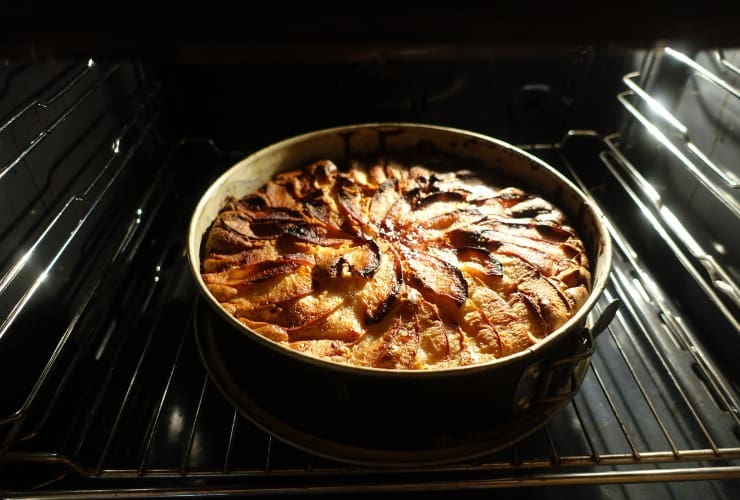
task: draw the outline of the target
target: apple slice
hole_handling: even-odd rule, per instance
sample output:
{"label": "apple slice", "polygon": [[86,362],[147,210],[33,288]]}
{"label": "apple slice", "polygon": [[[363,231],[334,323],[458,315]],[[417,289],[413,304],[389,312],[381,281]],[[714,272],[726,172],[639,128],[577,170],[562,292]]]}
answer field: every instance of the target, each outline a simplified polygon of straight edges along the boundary
{"label": "apple slice", "polygon": [[[534,343],[533,338],[528,335],[533,326],[529,320],[527,307],[519,297],[514,295],[508,297],[508,301],[501,295],[477,279],[472,279],[470,285],[470,300],[474,308],[480,311],[480,321],[491,325],[494,330],[488,330],[475,323],[476,318],[475,314],[467,317],[468,323],[463,323],[465,328],[474,330],[478,328],[480,337],[476,339],[479,349],[483,352],[490,350],[496,351],[500,349],[500,356],[504,356],[521,351]],[[464,313],[470,311],[465,309]]]}
{"label": "apple slice", "polygon": [[325,186],[332,186],[335,182],[339,171],[336,165],[331,160],[321,160],[309,165],[306,169],[306,176],[314,189],[318,189]]}
{"label": "apple slice", "polygon": [[344,221],[338,209],[336,200],[332,196],[329,188],[324,188],[316,192],[314,196],[305,200],[304,204],[307,217],[307,221],[323,228],[327,235],[333,237],[343,237],[346,233],[341,229]]}
{"label": "apple slice", "polygon": [[524,292],[517,292],[514,296],[516,297],[525,305],[530,317],[530,326],[529,331],[532,336],[538,339],[544,338],[548,332],[548,324],[544,317],[541,309],[539,300],[528,293]]}
{"label": "apple slice", "polygon": [[380,263],[372,280],[367,280],[363,287],[357,293],[357,303],[363,307],[365,321],[369,323],[377,323],[384,318],[396,303],[403,284],[400,260],[390,250],[380,253]]}
{"label": "apple slice", "polygon": [[419,217],[417,212],[417,218],[420,226],[426,228],[435,229],[454,230],[462,228],[468,228],[475,225],[483,216],[477,208],[463,205],[445,212],[434,215],[430,215],[427,217]]}
{"label": "apple slice", "polygon": [[268,260],[273,260],[279,258],[279,254],[274,246],[263,241],[254,241],[251,248],[246,249],[236,252],[228,252],[224,253],[213,250],[208,251],[207,256],[203,261],[203,273],[213,273],[222,271],[232,267],[248,265],[257,262]]}
{"label": "apple slice", "polygon": [[397,190],[398,186],[398,179],[389,179],[382,183],[372,196],[369,207],[370,221],[378,225],[388,216],[395,202],[399,199],[400,195]]}
{"label": "apple slice", "polygon": [[246,265],[235,267],[216,273],[204,273],[203,278],[206,283],[224,284],[242,288],[249,285],[262,282],[277,277],[295,272],[299,267],[313,264],[313,257],[309,255],[294,255],[290,258],[286,257],[281,257],[274,260],[259,261]]}
{"label": "apple slice", "polygon": [[420,196],[413,202],[413,209],[417,210],[425,208],[432,204],[441,202],[449,204],[450,203],[457,203],[466,201],[466,194],[459,191],[437,191],[424,195]]}
{"label": "apple slice", "polygon": [[343,266],[346,263],[352,276],[367,278],[374,275],[380,264],[380,250],[376,242],[370,239],[365,240],[361,240],[359,245],[353,247],[348,250],[341,256],[339,266]]}
{"label": "apple slice", "polygon": [[540,250],[508,243],[504,243],[495,251],[499,254],[511,256],[516,258],[530,265],[540,273],[549,276],[555,276],[565,269],[572,267],[572,263],[563,257],[559,259]]}
{"label": "apple slice", "polygon": [[211,228],[208,232],[204,250],[207,255],[213,252],[225,254],[237,253],[250,248],[254,247],[254,236],[250,229],[248,221],[242,221],[232,225],[232,227],[225,223],[223,217],[232,217],[228,215],[221,214],[214,222]]}
{"label": "apple slice", "polygon": [[456,227],[445,232],[445,237],[451,247],[459,248],[468,246],[485,248],[489,250],[494,250],[498,246],[499,242],[487,234],[488,230],[475,225],[467,227]]}
{"label": "apple slice", "polygon": [[220,282],[212,278],[217,275],[203,276],[209,288],[213,285],[222,285],[229,286],[237,291],[236,296],[232,296],[228,299],[237,309],[236,313],[240,316],[250,317],[250,311],[284,303],[303,297],[313,292],[313,285],[310,266],[305,265],[288,274],[280,275],[257,283],[245,284],[238,283],[230,285],[224,282],[229,278],[221,278]]}
{"label": "apple slice", "polygon": [[539,214],[549,213],[556,209],[550,204],[550,203],[539,197],[532,197],[517,203],[509,208],[511,214],[517,217],[534,217]]}
{"label": "apple slice", "polygon": [[498,277],[503,276],[503,266],[495,257],[491,252],[484,248],[469,246],[465,246],[457,249],[457,256],[460,263],[460,270],[477,273],[489,277]]}
{"label": "apple slice", "polygon": [[412,289],[409,293],[409,300],[414,303],[414,323],[420,334],[420,345],[426,365],[436,365],[458,355],[465,347],[464,334],[455,326],[451,326],[444,322],[437,307],[421,297],[414,297],[413,293],[419,293]]}
{"label": "apple slice", "polygon": [[266,238],[273,239],[288,232],[299,232],[301,231],[314,233],[314,231],[307,222],[300,218],[274,218],[264,217],[266,218],[254,219],[251,223],[251,229],[257,238]]}
{"label": "apple slice", "polygon": [[[288,335],[291,342],[302,340],[320,340],[324,339],[339,340],[346,342],[353,342],[360,338],[363,329],[360,321],[354,313],[351,303],[347,303],[343,300],[339,305],[329,312],[299,326],[286,329]],[[321,308],[327,307],[324,303]]]}
{"label": "apple slice", "polygon": [[251,320],[243,317],[239,317],[238,320],[250,329],[267,338],[277,342],[287,342],[289,338],[287,332],[286,334],[285,329],[275,324]]}
{"label": "apple slice", "polygon": [[294,195],[290,193],[286,187],[292,180],[295,175],[291,176],[287,174],[281,174],[275,178],[275,182],[268,182],[260,193],[267,199],[269,206],[274,207],[280,207],[300,211],[302,207],[302,203],[298,201]]}
{"label": "apple slice", "polygon": [[529,218],[516,218],[493,216],[488,216],[485,220],[481,220],[478,224],[479,227],[496,231],[513,236],[522,236],[537,241],[551,241],[562,242],[570,238],[575,236],[574,230],[567,226],[558,224],[555,220],[541,220]]}
{"label": "apple slice", "polygon": [[376,357],[372,364],[376,367],[380,368],[401,369],[409,369],[418,368],[419,365],[417,357],[419,348],[419,334],[413,326],[413,316],[406,306],[405,306],[390,327],[384,334],[379,344]]}
{"label": "apple slice", "polygon": [[458,323],[468,336],[475,341],[478,351],[485,354],[491,354],[495,357],[500,357],[502,352],[500,335],[494,324],[488,319],[483,311],[475,304],[474,300],[468,300],[460,310],[460,315]]}
{"label": "apple slice", "polygon": [[532,196],[531,195],[516,187],[506,187],[501,189],[496,193],[495,198],[496,202],[503,206],[508,208],[528,199]]}
{"label": "apple slice", "polygon": [[245,317],[255,321],[270,322],[286,328],[289,335],[291,331],[317,321],[327,316],[344,302],[344,296],[337,294],[322,293],[318,294],[310,293],[294,298],[288,297],[286,301],[274,296],[272,300],[239,303],[237,307],[237,315]]}
{"label": "apple slice", "polygon": [[562,290],[554,283],[544,276],[538,279],[529,281],[520,286],[520,293],[525,296],[529,302],[530,310],[535,312],[538,318],[543,326],[544,336],[559,327],[567,321],[572,307],[570,300]]}
{"label": "apple slice", "polygon": [[345,218],[350,227],[351,231],[355,234],[361,234],[364,220],[364,212],[362,202],[364,198],[361,188],[350,179],[345,177],[340,177],[337,182],[336,198],[338,207],[340,212]]}
{"label": "apple slice", "polygon": [[229,212],[220,214],[219,219],[220,227],[247,238],[258,238],[258,236],[253,232],[251,220],[246,214],[239,212]]}
{"label": "apple slice", "polygon": [[405,246],[401,246],[403,261],[405,281],[411,286],[418,289],[426,299],[435,304],[451,303],[458,308],[467,300],[467,282],[458,268],[440,259],[424,253],[412,250]]}

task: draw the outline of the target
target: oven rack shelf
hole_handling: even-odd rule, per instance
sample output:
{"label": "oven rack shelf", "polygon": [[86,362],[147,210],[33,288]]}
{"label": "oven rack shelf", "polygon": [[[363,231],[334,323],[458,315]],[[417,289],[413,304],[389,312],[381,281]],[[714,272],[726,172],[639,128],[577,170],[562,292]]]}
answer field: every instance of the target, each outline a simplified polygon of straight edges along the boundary
{"label": "oven rack shelf", "polygon": [[[661,194],[616,145],[622,136],[629,136],[629,128],[632,123],[639,125],[658,147],[665,151],[668,158],[675,160],[669,167],[684,170],[736,220],[740,215],[740,203],[737,193],[740,183],[734,162],[726,166],[712,157],[716,155],[715,144],[723,142],[722,136],[731,132],[732,125],[717,126],[718,130],[710,149],[706,150],[710,145],[698,146],[692,136],[705,134],[700,125],[692,123],[693,130],[678,119],[677,110],[671,111],[656,97],[662,88],[653,81],[658,70],[653,69],[648,71],[627,73],[621,80],[628,89],[618,94],[617,99],[632,120],[624,132],[607,136],[606,142],[610,150],[607,154],[614,156],[634,182],[647,207],[672,236],[661,235],[664,239],[673,238],[704,268],[705,277],[694,269],[687,269],[721,310],[724,316],[740,331],[736,315],[740,302],[740,286],[718,258],[706,243],[699,243],[698,239],[707,240],[692,235],[670,207],[676,200],[666,200]],[[720,122],[723,114],[733,114],[731,105],[740,99],[740,89],[736,88],[737,69],[720,49],[716,49],[708,56],[725,75],[720,76],[687,55],[671,47],[664,47],[655,51],[652,66],[658,66],[666,60],[680,65],[718,90],[720,94],[711,97],[717,110],[713,120]],[[724,296],[733,310],[722,305],[720,296]],[[708,113],[705,102],[696,112]],[[645,90],[652,85],[655,89]]]}
{"label": "oven rack shelf", "polygon": [[[141,239],[150,245],[131,256],[133,274],[123,283],[115,281],[99,293],[113,295],[118,306],[91,303],[84,315],[99,319],[79,325],[90,329],[83,359],[48,383],[63,382],[52,399],[30,401],[28,410],[14,423],[16,432],[5,439],[0,466],[34,472],[31,485],[0,484],[8,496],[24,496],[23,489],[34,488],[33,496],[59,498],[119,493],[129,496],[204,494],[366,493],[565,485],[591,485],[691,481],[698,491],[737,488],[733,481],[718,484],[706,481],[740,479],[740,442],[737,395],[692,333],[692,328],[640,261],[615,222],[611,222],[617,248],[611,281],[598,308],[617,297],[623,304],[615,320],[597,340],[592,366],[578,395],[543,430],[511,448],[474,461],[438,467],[380,470],[341,464],[288,446],[257,429],[226,403],[209,380],[195,350],[192,315],[196,293],[184,258],[184,241],[189,207],[193,206],[201,189],[240,154],[223,154],[207,139],[179,142],[163,167],[161,179],[176,179],[157,193],[168,201],[149,212],[150,221]],[[587,178],[595,171],[604,171],[599,154],[607,150],[603,136],[584,131],[558,144],[526,147],[561,169],[597,198],[605,195],[604,180]]]}
{"label": "oven rack shelf", "polygon": [[[125,207],[120,197],[120,185],[136,171],[140,153],[162,139],[158,135],[161,111],[154,107],[159,98],[159,84],[139,80],[121,98],[105,108],[95,118],[103,133],[86,135],[91,138],[103,137],[103,141],[90,148],[93,152],[82,161],[73,155],[74,147],[60,155],[51,167],[34,157],[46,140],[52,141],[63,132],[64,125],[89,120],[90,110],[83,107],[101,93],[129,68],[122,64],[100,65],[91,60],[70,71],[51,85],[58,88],[51,97],[32,99],[11,116],[0,128],[2,139],[11,138],[19,154],[1,168],[0,179],[5,193],[13,190],[13,174],[33,175],[24,170],[28,161],[43,164],[36,173],[40,193],[32,203],[39,203],[50,213],[40,216],[35,227],[26,220],[33,229],[14,243],[15,254],[2,269],[0,291],[6,312],[0,324],[0,349],[12,352],[23,327],[6,336],[49,282],[70,280],[68,273],[77,271],[79,278],[88,275],[87,284],[76,290],[74,286],[68,285],[67,295],[76,294],[76,310],[66,324],[49,325],[58,331],[41,341],[56,343],[46,361],[40,365],[37,373],[23,372],[22,376],[35,380],[27,394],[12,408],[0,412],[0,459],[19,436],[21,422],[25,419],[58,368],[68,359],[66,350],[79,349],[73,360],[80,360],[92,337],[80,337],[85,324],[80,322],[93,302],[108,303],[97,294],[105,282],[120,280],[112,270],[121,271],[127,267],[127,260],[138,249],[149,220],[141,215],[162,203],[153,196],[161,182],[162,169],[153,169],[149,188],[140,193],[131,193],[139,210],[127,212],[113,224],[100,213],[111,210],[110,205]],[[50,200],[42,190],[51,186],[55,169],[65,161],[77,163],[79,182],[70,181],[67,191],[61,190],[55,199]],[[75,252],[84,252],[90,265],[72,265],[64,259]],[[45,413],[23,439],[31,439],[49,416]],[[130,107],[117,124],[103,120],[122,111],[121,105]],[[28,142],[23,144],[15,133],[28,136],[29,123],[33,124]],[[88,244],[83,238],[90,238],[90,232],[103,244]],[[74,143],[79,150],[89,149],[83,138]],[[69,370],[54,382],[65,384]],[[116,244],[110,245],[104,240],[112,236]],[[27,212],[38,212],[32,204]],[[52,394],[50,401],[52,407],[56,402]],[[18,127],[27,117],[30,121]],[[94,263],[105,262],[102,267]]]}

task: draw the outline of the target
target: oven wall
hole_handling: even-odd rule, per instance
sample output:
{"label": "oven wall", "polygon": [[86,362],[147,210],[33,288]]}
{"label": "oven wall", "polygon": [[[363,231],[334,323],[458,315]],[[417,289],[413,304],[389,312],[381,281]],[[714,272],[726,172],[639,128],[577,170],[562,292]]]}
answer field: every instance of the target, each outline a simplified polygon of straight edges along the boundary
{"label": "oven wall", "polygon": [[182,136],[209,136],[227,148],[259,147],[296,134],[333,126],[376,121],[399,121],[428,123],[464,128],[499,137],[514,143],[556,142],[571,128],[614,129],[620,117],[614,98],[620,77],[632,64],[631,53],[624,48],[573,46],[563,48],[495,53],[465,53],[452,55],[443,49],[416,54],[378,52],[345,60],[284,64],[279,63],[210,65],[204,64],[158,66],[155,70],[164,83],[165,94],[174,117],[173,123]]}

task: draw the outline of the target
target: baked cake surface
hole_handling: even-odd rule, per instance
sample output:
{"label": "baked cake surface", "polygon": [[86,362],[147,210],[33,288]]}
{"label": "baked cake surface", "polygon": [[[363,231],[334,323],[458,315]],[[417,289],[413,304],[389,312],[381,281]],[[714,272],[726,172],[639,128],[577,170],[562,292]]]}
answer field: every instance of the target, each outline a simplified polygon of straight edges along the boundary
{"label": "baked cake surface", "polygon": [[538,342],[573,316],[589,295],[590,273],[584,245],[559,209],[543,199],[505,182],[484,180],[472,170],[432,168],[388,158],[349,162],[341,170],[330,160],[319,161],[298,170],[278,174],[256,192],[238,199],[228,198],[206,235],[202,255],[202,278],[221,306],[254,332],[309,355],[355,366],[400,369],[435,369],[479,363],[516,353]]}

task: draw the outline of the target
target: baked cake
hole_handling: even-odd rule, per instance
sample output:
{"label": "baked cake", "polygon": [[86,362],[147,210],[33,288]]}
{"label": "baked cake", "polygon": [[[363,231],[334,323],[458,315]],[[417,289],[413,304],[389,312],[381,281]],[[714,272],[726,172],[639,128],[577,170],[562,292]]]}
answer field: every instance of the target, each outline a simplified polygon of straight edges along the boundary
{"label": "baked cake", "polygon": [[491,181],[469,169],[445,170],[387,158],[349,161],[340,169],[330,160],[317,161],[301,169],[278,174],[257,191],[240,199],[228,198],[205,238],[202,255],[202,278],[221,306],[252,331],[295,350],[324,359],[357,366],[408,370],[446,368],[480,363],[517,353],[536,343],[570,319],[589,296],[590,274],[584,245],[559,209],[540,197],[504,181]]}

